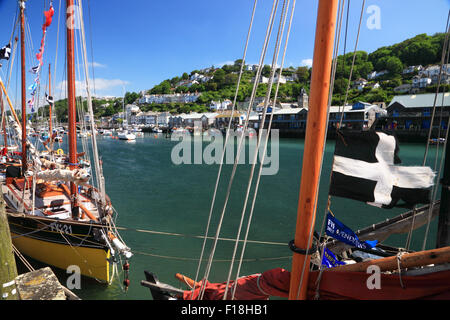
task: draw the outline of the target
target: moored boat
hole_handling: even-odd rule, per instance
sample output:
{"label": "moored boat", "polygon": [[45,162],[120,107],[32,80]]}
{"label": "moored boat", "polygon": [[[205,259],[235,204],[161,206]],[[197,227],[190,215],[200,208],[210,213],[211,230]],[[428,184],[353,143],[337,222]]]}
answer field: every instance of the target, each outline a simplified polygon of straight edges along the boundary
{"label": "moored boat", "polygon": [[[76,127],[74,33],[74,28],[68,23],[66,27],[67,37],[67,81],[69,125],[68,140],[69,149],[66,155],[62,149],[54,150],[52,144],[43,143],[46,150],[40,151],[27,139],[27,130],[24,122],[20,123],[0,78],[0,83],[14,117],[13,125],[16,136],[22,138],[21,161],[11,162],[5,165],[5,179],[1,186],[6,205],[13,243],[20,252],[45,264],[66,270],[70,266],[78,266],[81,274],[109,284],[117,270],[117,264],[123,258],[126,264],[132,254],[115,227],[114,221],[116,213],[105,191],[104,180],[96,143],[92,104],[88,80],[86,86],[88,109],[91,116],[91,124],[92,162],[95,175],[90,173],[91,161],[83,158],[84,152],[78,152]],[[24,75],[24,17],[25,1],[19,1],[20,10],[22,57],[22,75]],[[22,119],[26,119],[25,80],[22,76]],[[51,4],[49,10],[45,11],[44,34],[51,21],[54,10]],[[66,5],[67,18],[71,21],[74,14],[73,0],[67,0]],[[85,47],[84,28],[79,30]],[[125,289],[129,284],[129,279],[124,279]],[[87,70],[87,62],[84,58],[83,63]],[[42,54],[38,63],[42,64]],[[41,46],[46,44],[43,38]],[[53,100],[50,104],[50,111],[53,104]]]}
{"label": "moored boat", "polygon": [[128,130],[124,130],[119,132],[118,131],[117,135],[120,140],[126,140],[131,141],[136,139],[136,135],[132,133],[131,134]]}

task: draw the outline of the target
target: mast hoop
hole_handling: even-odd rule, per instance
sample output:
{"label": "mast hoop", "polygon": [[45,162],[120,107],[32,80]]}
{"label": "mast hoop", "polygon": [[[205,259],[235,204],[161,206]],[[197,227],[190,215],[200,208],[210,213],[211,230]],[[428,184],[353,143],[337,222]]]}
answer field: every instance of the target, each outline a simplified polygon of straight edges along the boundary
{"label": "mast hoop", "polygon": [[288,245],[290,250],[294,252],[295,253],[303,255],[311,255],[317,252],[318,251],[318,247],[316,245],[312,244],[312,247],[306,250],[305,249],[301,249],[295,246],[294,240],[291,240]]}

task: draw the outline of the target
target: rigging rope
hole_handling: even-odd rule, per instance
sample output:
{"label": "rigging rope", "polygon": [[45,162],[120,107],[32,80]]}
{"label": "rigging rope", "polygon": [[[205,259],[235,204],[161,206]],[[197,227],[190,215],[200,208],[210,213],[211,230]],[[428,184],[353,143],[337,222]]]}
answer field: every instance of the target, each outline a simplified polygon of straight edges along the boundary
{"label": "rigging rope", "polygon": [[90,46],[91,54],[91,59],[92,63],[91,67],[93,83],[93,87],[94,97],[96,94],[95,79],[95,75],[94,70],[95,70],[94,66],[93,47],[92,27],[91,13],[90,0],[87,1],[88,5],[88,9],[89,23]]}
{"label": "rigging rope", "polygon": [[[433,195],[432,200],[428,214],[427,223],[423,241],[422,250],[425,250],[426,245],[430,226],[431,222],[431,218],[433,209],[433,206],[437,196],[438,190],[438,184],[433,185]],[[441,157],[439,169],[437,176],[439,178],[441,175],[447,143],[450,123],[450,115],[447,122],[447,128],[445,136],[445,140]],[[450,30],[448,26],[447,31],[447,46],[446,59],[445,64],[448,65],[449,57],[450,53],[449,38]],[[437,149],[435,163],[435,171],[436,169],[439,147],[440,143],[439,142],[440,136],[438,136],[438,142],[436,148]],[[442,95],[441,114],[442,114],[444,106],[445,86]],[[443,65],[441,67],[437,86],[439,91],[441,81],[441,76]],[[449,22],[450,18],[450,9],[447,21],[447,27]],[[435,100],[438,94],[437,91],[435,98]],[[444,49],[443,55],[445,55],[445,51]],[[441,122],[440,125],[441,128]]]}
{"label": "rigging rope", "polygon": [[[252,219],[263,166],[267,149],[268,141],[269,137],[275,108],[284,64],[284,62],[293,14],[295,6],[295,0],[294,0],[290,18],[289,25],[280,67],[278,74],[278,80],[276,88],[266,136],[265,135],[264,148],[262,154],[253,197],[243,244],[241,251],[240,259],[236,273],[235,283],[237,283],[242,263],[249,231]],[[282,42],[285,25],[289,8],[290,0],[283,2],[283,5],[277,37],[275,44],[276,49],[274,53],[272,64],[272,70],[266,97],[264,110],[266,110],[269,104],[271,91],[276,70],[276,65],[278,60],[279,52]],[[238,233],[235,240],[235,247],[233,255],[233,260],[230,266],[229,275],[227,282],[227,288],[229,283],[233,266],[235,256],[245,213],[247,206],[247,202],[249,195],[252,182],[254,169],[256,165],[258,153],[255,151],[251,174],[248,184],[246,197],[241,216],[241,220]],[[256,148],[258,151],[263,135],[266,114],[264,114],[261,121],[258,137],[258,142]],[[237,287],[235,285],[232,294],[232,299],[234,299],[235,293]],[[227,292],[225,292],[224,300],[226,298]]]}
{"label": "rigging rope", "polygon": [[[436,92],[433,104],[433,109],[432,116],[430,122],[430,126],[427,139],[427,143],[422,166],[425,166],[429,147],[429,139],[430,141],[433,125],[433,121],[435,116],[436,102],[439,91],[442,73],[443,66],[445,58],[445,48],[442,53],[441,60],[440,69],[436,91]],[[449,29],[450,9],[449,11],[446,26],[446,36],[444,46],[445,47],[447,43],[447,47],[448,45],[448,40],[450,31]]]}
{"label": "rigging rope", "polygon": [[[205,239],[205,236],[184,234],[178,233],[151,230],[137,229],[117,226],[116,229],[121,230],[128,231],[132,231],[140,233],[146,233],[158,235],[174,236],[179,237],[188,237],[192,238]],[[286,246],[285,242],[266,241],[254,240],[247,240],[248,243],[258,244],[271,245]],[[219,238],[216,240],[225,241],[235,241],[235,239],[229,238]],[[214,237],[206,237],[206,240],[213,240],[216,238]],[[242,241],[244,240],[240,240],[238,241]]]}
{"label": "rigging rope", "polygon": [[16,255],[22,262],[27,268],[30,272],[35,271],[34,267],[29,263],[29,262],[21,253],[14,245],[13,243],[12,246],[13,250]]}
{"label": "rigging rope", "polygon": [[[268,44],[268,40],[270,36],[272,30],[273,22],[276,11],[276,7],[278,3],[278,0],[274,0],[270,17],[269,22],[267,27],[265,39],[258,66],[254,84],[248,108],[247,115],[249,115],[254,101],[255,96],[261,74],[262,68],[263,63]],[[240,157],[241,149],[243,140],[245,136],[245,132],[247,128],[249,120],[249,116],[246,119],[241,137],[239,142],[237,154],[234,163],[233,168],[228,186],[224,205],[216,233],[216,239],[219,236],[222,223],[228,201],[231,191],[231,186],[233,182],[237,166],[238,161]],[[207,266],[205,274],[204,279],[208,278],[217,242],[215,240],[210,256]],[[200,298],[201,300],[204,294],[204,285],[201,291]],[[230,122],[232,121],[233,115],[232,113],[230,117]]]}
{"label": "rigging rope", "polygon": [[[254,3],[248,31],[242,60],[236,88],[235,96],[233,101],[230,120],[228,124],[228,128],[226,134],[224,145],[226,146],[230,135],[232,120],[232,116],[235,110],[237,97],[243,71],[245,65],[245,61],[249,40],[253,23],[254,16],[257,3],[257,0],[255,0]],[[221,174],[224,156],[225,152],[225,147],[221,155],[221,160],[219,164],[219,168],[213,195],[212,201],[208,218],[207,225],[205,233],[205,239],[202,246],[199,262],[194,281],[197,281],[204,252],[206,241],[207,236],[208,236],[211,219],[216,197]],[[194,295],[194,289],[191,294]]]}
{"label": "rigging rope", "polygon": [[84,69],[86,86],[87,96],[87,101],[90,123],[92,135],[91,136],[91,144],[93,151],[95,174],[97,182],[97,187],[100,192],[102,205],[105,205],[105,195],[103,179],[100,161],[98,155],[98,150],[96,140],[96,132],[94,120],[94,115],[90,90],[89,74],[87,64],[87,55],[84,22],[82,12],[82,0],[79,0],[79,6],[81,25],[81,31],[82,55],[84,63]]}
{"label": "rigging rope", "polygon": [[[259,79],[261,75],[263,63],[272,30],[274,19],[276,13],[276,9],[278,5],[278,0],[274,0],[274,4],[272,8],[272,14],[271,14],[266,35],[265,41],[261,55],[260,61],[254,83],[252,94],[249,105],[246,120],[242,132],[237,150],[237,154],[235,159],[231,176],[228,186],[225,202],[220,219],[218,228],[216,234],[216,238],[219,235],[231,191],[231,188],[234,178],[241,152],[241,150],[245,136],[245,133],[248,127],[249,117],[252,107],[257,88],[259,83]],[[205,274],[205,279],[208,278],[217,243],[215,240],[213,247]],[[205,286],[203,286],[201,292],[200,299],[202,299],[205,291]],[[233,115],[231,115],[230,120],[231,121]]]}
{"label": "rigging rope", "polygon": [[[56,42],[55,56],[54,69],[54,75],[53,80],[52,87],[56,89],[55,86],[57,68],[58,54],[59,35],[61,10],[61,0],[59,0],[58,17],[57,29]],[[56,119],[56,111],[55,114],[55,122],[57,122]]]}
{"label": "rigging rope", "polygon": [[[175,256],[159,255],[146,252],[138,251],[132,251],[136,254],[158,258],[171,260],[190,261],[198,261],[198,259],[196,258],[185,257]],[[284,260],[288,260],[293,258],[290,254],[289,256],[271,257],[253,258],[249,258],[245,259],[245,262],[256,262],[267,261]],[[214,262],[226,263],[232,261],[229,259],[215,259]],[[207,259],[203,260],[207,262]]]}
{"label": "rigging rope", "polygon": [[[433,104],[433,109],[432,116],[430,122],[430,127],[427,140],[422,166],[425,166],[427,158],[432,130],[434,121],[436,106],[437,98],[439,91],[443,66],[446,54],[446,50],[449,50],[449,40],[450,28],[449,24],[450,20],[450,11],[449,9],[446,25],[446,34],[444,42],[443,47],[441,58],[440,72],[439,73],[437,87]],[[407,236],[405,248],[409,249],[412,239],[413,227],[414,227],[416,211],[416,205],[413,209],[414,211],[411,226]],[[436,163],[438,155],[439,143],[439,136],[437,146],[435,164],[435,170],[436,168]],[[427,225],[427,230],[424,237],[427,237],[429,224],[432,221],[429,221]],[[426,238],[424,240],[423,247],[424,249],[426,242]],[[432,210],[430,210],[429,219],[431,219],[431,214]],[[448,124],[447,126],[447,130],[446,137],[448,134]],[[445,141],[444,150],[446,145],[447,141]],[[440,178],[440,170],[438,176]],[[441,113],[443,108],[441,106]],[[447,62],[448,60],[448,54],[447,56]],[[444,92],[443,95],[443,100],[444,98]],[[442,125],[440,123],[439,127]],[[444,157],[444,154],[441,156]],[[450,116],[449,119],[450,122]]]}
{"label": "rigging rope", "polygon": [[[347,103],[348,95],[353,72],[357,49],[362,21],[365,5],[365,0],[363,0],[362,5],[361,13],[359,23],[358,30],[355,43],[354,52],[353,56],[352,63],[348,80],[347,88],[341,115],[339,126],[340,127],[342,126],[344,111],[345,111],[345,107]],[[345,61],[345,56],[344,59]]]}

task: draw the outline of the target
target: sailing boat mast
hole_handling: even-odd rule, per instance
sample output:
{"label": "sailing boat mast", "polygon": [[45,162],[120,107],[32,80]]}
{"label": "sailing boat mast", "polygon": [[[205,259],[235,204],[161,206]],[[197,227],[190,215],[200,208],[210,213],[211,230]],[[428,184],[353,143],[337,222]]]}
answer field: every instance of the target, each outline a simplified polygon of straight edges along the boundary
{"label": "sailing boat mast", "polygon": [[[74,170],[78,161],[77,156],[76,125],[76,104],[75,81],[75,71],[74,48],[74,9],[73,0],[66,0],[66,19],[67,51],[67,69],[68,103],[68,126],[69,148],[69,166],[71,170]],[[79,208],[77,201],[77,187],[75,183],[71,181],[70,186],[72,208],[72,214],[74,218],[78,218]]]}
{"label": "sailing boat mast", "polygon": [[[51,150],[53,150],[53,140],[52,133],[53,135],[52,122],[52,104],[53,103],[49,102],[49,128],[50,146]],[[50,67],[51,69],[51,64],[49,64],[49,73],[48,77],[49,91],[49,96],[50,98],[52,94],[51,91],[51,72]]]}
{"label": "sailing boat mast", "polygon": [[[125,91],[124,89],[124,94],[122,102],[123,112],[122,130],[123,132],[124,130],[124,124],[126,120],[127,122],[127,118],[126,116],[124,103],[125,97],[126,93],[125,95]],[[128,121],[127,123],[127,128],[128,126]]]}
{"label": "sailing boat mast", "polygon": [[1,123],[4,139],[4,147],[7,153],[8,144],[7,143],[6,121],[6,113],[4,109],[3,94],[2,90],[0,90],[0,102],[2,117],[1,115],[2,121],[2,123]]}
{"label": "sailing boat mast", "polygon": [[22,175],[24,175],[27,170],[27,157],[26,142],[27,138],[26,121],[26,84],[25,61],[25,24],[24,20],[25,1],[20,1],[20,16],[21,22],[20,26],[21,40],[21,85],[22,119]]}
{"label": "sailing boat mast", "polygon": [[96,132],[94,115],[92,103],[92,99],[90,91],[90,87],[88,73],[89,75],[87,64],[87,54],[85,36],[84,26],[82,12],[81,1],[79,4],[80,28],[82,40],[81,43],[83,53],[83,57],[86,79],[86,88],[88,109],[89,115],[89,119],[91,130],[91,139],[93,152],[93,156],[96,175],[97,182],[97,186],[99,190],[100,194],[100,199],[103,211],[105,211],[101,214],[104,214],[106,210],[106,201],[105,184],[100,161],[98,153],[98,149],[96,139]]}
{"label": "sailing boat mast", "polygon": [[309,270],[310,253],[303,254],[298,251],[310,249],[312,243],[311,239],[315,222],[316,204],[326,132],[328,98],[331,75],[331,69],[338,0],[319,0],[318,10],[311,82],[310,99],[306,131],[302,172],[297,217],[296,232],[294,242],[295,247],[299,248],[293,256],[291,275],[289,299],[306,299]]}

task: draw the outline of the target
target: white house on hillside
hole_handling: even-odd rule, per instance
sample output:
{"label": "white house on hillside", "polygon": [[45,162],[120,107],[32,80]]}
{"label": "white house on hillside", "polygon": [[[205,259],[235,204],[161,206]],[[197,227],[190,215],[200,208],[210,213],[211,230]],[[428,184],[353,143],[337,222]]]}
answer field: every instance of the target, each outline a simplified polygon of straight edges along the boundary
{"label": "white house on hillside", "polygon": [[394,92],[399,93],[405,93],[410,91],[412,87],[412,85],[410,84],[403,84],[399,86],[394,88]]}
{"label": "white house on hillside", "polygon": [[172,115],[168,112],[161,112],[157,114],[157,122],[158,126],[168,126],[169,124],[169,120],[171,116]]}
{"label": "white house on hillside", "polygon": [[367,75],[367,79],[370,80],[374,79],[388,73],[388,71],[387,70],[384,70],[380,71],[374,71],[370,73]]}
{"label": "white house on hillside", "polygon": [[246,65],[245,67],[246,71],[256,71],[258,67],[258,65]]}
{"label": "white house on hillside", "polygon": [[275,74],[273,82],[275,83],[279,83],[278,82],[282,84],[285,84],[287,82],[286,77],[282,75],[280,76],[277,75],[279,74]]}
{"label": "white house on hillside", "polygon": [[403,74],[407,74],[412,73],[416,71],[420,71],[419,72],[424,68],[420,65],[416,66],[409,66],[402,71]]}
{"label": "white house on hillside", "polygon": [[[259,81],[259,83],[263,83],[261,84],[267,83],[269,82],[269,78],[265,77],[261,75]],[[252,80],[253,84],[255,81],[255,77],[253,77]]]}
{"label": "white house on hillside", "polygon": [[[433,65],[428,67],[425,69],[421,69],[423,70],[419,71],[419,76],[431,78],[436,77],[438,77],[440,72],[441,66],[439,65]],[[450,73],[450,64],[444,64],[442,67],[442,74],[447,75],[449,75]]]}
{"label": "white house on hillside", "polygon": [[363,78],[359,78],[359,79],[354,81],[353,83],[353,87],[359,89],[357,90],[362,91],[364,87],[368,84],[368,82],[367,80]]}
{"label": "white house on hillside", "polygon": [[432,79],[426,76],[422,77],[418,75],[417,75],[413,77],[412,82],[412,87],[415,88],[424,88],[428,86],[432,83]]}
{"label": "white house on hillside", "polygon": [[225,100],[221,102],[219,101],[211,101],[210,106],[209,106],[211,111],[220,111],[227,110],[232,103],[232,101],[228,99]]}
{"label": "white house on hillside", "polygon": [[203,128],[209,128],[214,125],[216,117],[220,114],[218,113],[203,113],[201,117],[202,124]]}

